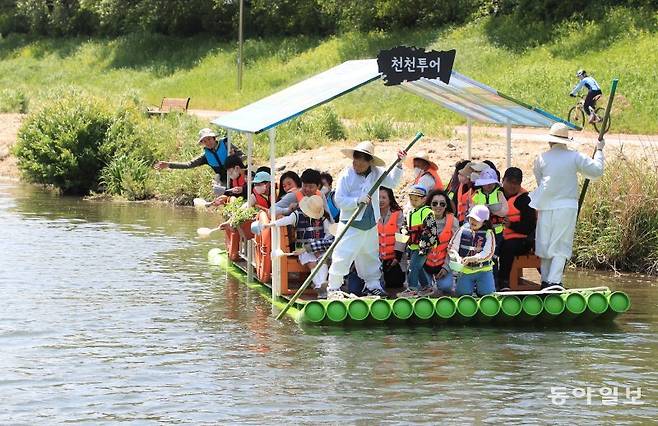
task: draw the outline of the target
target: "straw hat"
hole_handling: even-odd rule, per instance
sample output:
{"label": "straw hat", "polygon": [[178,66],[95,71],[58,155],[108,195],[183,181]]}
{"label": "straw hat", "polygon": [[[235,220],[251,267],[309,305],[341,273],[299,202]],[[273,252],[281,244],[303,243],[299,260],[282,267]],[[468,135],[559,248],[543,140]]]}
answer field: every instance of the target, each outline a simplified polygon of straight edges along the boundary
{"label": "straw hat", "polygon": [[323,216],[324,212],[324,203],[322,197],[318,195],[314,195],[309,197],[304,197],[299,203],[299,207],[304,214],[309,217],[313,219],[318,219]]}
{"label": "straw hat", "polygon": [[203,139],[207,137],[216,137],[217,135],[212,129],[208,128],[204,128],[199,131],[198,135],[198,139],[197,143],[200,144]]}
{"label": "straw hat", "polygon": [[348,158],[353,159],[353,152],[359,152],[367,154],[373,157],[372,163],[376,166],[384,166],[385,162],[380,158],[373,154],[375,149],[374,144],[370,141],[363,141],[358,144],[355,148],[351,148],[341,149],[341,152]]}
{"label": "straw hat", "polygon": [[569,136],[569,130],[568,126],[563,123],[554,123],[551,127],[549,131],[549,135],[546,140],[548,142],[566,144],[573,144],[578,145],[579,143]]}
{"label": "straw hat", "polygon": [[405,165],[408,167],[412,168],[414,167],[413,162],[416,159],[424,160],[425,161],[429,164],[429,168],[434,170],[438,170],[438,165],[434,162],[430,160],[429,155],[426,151],[419,151],[416,155],[410,156],[409,155],[405,161]]}

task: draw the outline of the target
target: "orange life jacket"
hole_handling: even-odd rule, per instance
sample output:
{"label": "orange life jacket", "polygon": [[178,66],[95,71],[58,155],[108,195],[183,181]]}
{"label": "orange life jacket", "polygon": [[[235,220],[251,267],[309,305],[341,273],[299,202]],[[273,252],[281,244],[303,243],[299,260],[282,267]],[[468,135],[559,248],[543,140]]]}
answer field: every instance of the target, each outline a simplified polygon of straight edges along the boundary
{"label": "orange life jacket", "polygon": [[[521,212],[516,208],[514,204],[517,198],[521,195],[527,193],[527,189],[521,188],[521,191],[517,194],[511,197],[507,200],[508,206],[508,212],[507,216],[509,220],[510,224],[520,222],[521,218]],[[518,239],[527,238],[527,235],[515,232],[509,226],[505,226],[503,230],[503,237],[505,240],[514,239]]]}
{"label": "orange life jacket", "polygon": [[468,209],[468,205],[472,192],[472,188],[463,193],[463,185],[460,184],[458,189],[457,196],[457,217],[460,224],[464,223],[466,218],[466,214]]}
{"label": "orange life jacket", "polygon": [[263,194],[259,194],[252,190],[253,196],[254,194],[256,206],[261,207],[266,210],[269,210],[270,206],[269,198],[267,197]]}
{"label": "orange life jacket", "polygon": [[242,174],[241,174],[235,179],[230,179],[230,188],[239,187],[243,187],[246,183],[245,176]]}
{"label": "orange life jacket", "polygon": [[443,185],[440,177],[437,171],[438,170],[432,169],[434,168],[430,168],[422,172],[418,177],[417,176],[413,184],[418,184],[418,183],[422,177],[429,174],[433,177],[435,183],[433,188],[428,189],[428,192],[435,189],[438,190],[443,190]]}
{"label": "orange life jacket", "polygon": [[379,254],[381,260],[393,260],[395,257],[395,252],[394,248],[395,244],[395,235],[398,231],[397,225],[400,212],[399,210],[391,213],[388,221],[384,224],[380,222],[378,223],[379,245]]}
{"label": "orange life jacket", "polygon": [[445,225],[438,237],[438,243],[428,254],[425,265],[431,267],[442,266],[447,255],[449,243],[453,235],[452,228],[453,230],[453,221],[456,219],[452,213],[447,213],[445,217],[446,219]]}
{"label": "orange life jacket", "polygon": [[[295,193],[297,201],[298,202],[300,202],[304,197],[304,196],[301,189],[300,189]],[[317,189],[315,195],[319,195],[322,196],[322,193],[318,190]]]}

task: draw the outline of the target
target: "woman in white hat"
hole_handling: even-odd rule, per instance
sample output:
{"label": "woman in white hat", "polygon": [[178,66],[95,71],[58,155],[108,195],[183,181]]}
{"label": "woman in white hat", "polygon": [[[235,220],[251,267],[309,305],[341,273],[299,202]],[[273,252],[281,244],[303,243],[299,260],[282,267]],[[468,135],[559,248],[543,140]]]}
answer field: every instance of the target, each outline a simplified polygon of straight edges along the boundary
{"label": "woman in white hat", "polygon": [[419,151],[418,153],[408,158],[405,165],[414,169],[414,180],[413,185],[419,185],[425,188],[428,193],[433,190],[443,190],[443,184],[438,173],[438,165],[434,162],[430,160],[429,155],[426,151]]}
{"label": "woman in white hat", "polygon": [[[348,273],[353,262],[358,275],[365,283],[364,294],[385,297],[386,294],[380,283],[381,273],[381,263],[379,255],[379,238],[377,224],[380,218],[378,187],[371,198],[367,193],[384,172],[385,162],[374,154],[374,144],[369,141],[359,143],[354,149],[343,149],[342,153],[352,160],[352,165],[343,170],[338,179],[335,196],[336,205],[340,210],[340,223],[344,225],[362,202],[367,206],[359,215],[336,246],[332,254],[332,262],[329,272],[329,289],[328,298],[341,298],[346,297],[340,290],[344,278]],[[380,184],[393,189],[398,186],[403,174],[400,162]],[[404,160],[407,152],[400,150],[397,155],[400,160]]]}
{"label": "woman in white hat", "polygon": [[593,159],[577,151],[568,149],[568,146],[578,146],[577,142],[570,138],[568,127],[562,123],[555,123],[550,129],[547,141],[551,148],[536,158],[533,169],[538,187],[530,194],[531,201],[530,206],[538,211],[535,253],[541,260],[541,270],[542,288],[553,285],[561,285],[563,272],[566,262],[571,256],[578,209],[578,173],[592,179],[602,176],[604,169],[604,156],[602,151],[605,145],[604,141],[598,142],[596,152]]}
{"label": "woman in white hat", "polygon": [[[330,222],[325,211],[324,198],[318,194],[307,197],[303,197],[299,204],[299,208],[290,214],[263,226],[268,227],[293,225],[296,229],[296,235],[295,246],[300,264],[307,266],[309,270],[313,270],[333,239],[330,230]],[[318,298],[326,298],[328,266],[324,263],[313,279],[314,288],[318,294]]]}

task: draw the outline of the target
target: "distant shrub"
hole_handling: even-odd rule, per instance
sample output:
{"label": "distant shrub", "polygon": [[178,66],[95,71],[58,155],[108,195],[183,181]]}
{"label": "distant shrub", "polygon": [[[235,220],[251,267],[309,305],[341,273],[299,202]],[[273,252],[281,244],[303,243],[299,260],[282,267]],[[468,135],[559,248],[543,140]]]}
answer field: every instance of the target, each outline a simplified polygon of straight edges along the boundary
{"label": "distant shrub", "polygon": [[45,107],[37,113],[29,117],[20,129],[14,151],[18,159],[18,166],[27,180],[36,183],[53,185],[68,194],[85,194],[97,187],[99,171],[110,160],[110,154],[101,149],[104,142],[106,133],[112,123],[112,116],[108,108],[97,99],[89,96],[78,95],[65,97]]}
{"label": "distant shrub", "polygon": [[393,118],[386,116],[376,116],[361,123],[355,130],[356,139],[366,139],[386,141],[397,134],[397,130],[393,123]]}
{"label": "distant shrub", "polygon": [[18,89],[5,89],[0,92],[0,112],[6,113],[10,112],[27,113],[28,110],[29,100],[26,94],[22,90]]}

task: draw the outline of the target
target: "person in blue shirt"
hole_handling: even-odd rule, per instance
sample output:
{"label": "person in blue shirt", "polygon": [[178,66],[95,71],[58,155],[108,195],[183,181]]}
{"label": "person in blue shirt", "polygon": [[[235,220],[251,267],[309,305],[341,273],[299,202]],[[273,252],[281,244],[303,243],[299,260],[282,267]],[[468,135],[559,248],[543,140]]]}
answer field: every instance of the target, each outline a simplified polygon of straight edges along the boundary
{"label": "person in blue shirt", "polygon": [[576,74],[580,81],[571,92],[569,96],[575,97],[580,90],[585,87],[589,90],[584,101],[584,108],[587,114],[589,114],[589,123],[591,124],[602,120],[595,114],[596,102],[598,96],[603,95],[599,85],[595,79],[587,75],[586,71],[583,69],[579,69]]}

